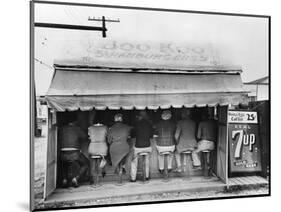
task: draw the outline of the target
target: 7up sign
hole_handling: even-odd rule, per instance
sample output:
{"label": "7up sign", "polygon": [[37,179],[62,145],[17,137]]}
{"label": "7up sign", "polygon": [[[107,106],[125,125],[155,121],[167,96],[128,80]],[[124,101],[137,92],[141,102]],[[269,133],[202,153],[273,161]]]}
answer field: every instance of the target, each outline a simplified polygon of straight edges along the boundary
{"label": "7up sign", "polygon": [[261,158],[258,129],[258,121],[257,112],[249,111],[229,111],[228,116],[228,121],[229,125],[228,130],[228,136],[230,156],[230,168],[231,172],[246,172],[261,171]]}

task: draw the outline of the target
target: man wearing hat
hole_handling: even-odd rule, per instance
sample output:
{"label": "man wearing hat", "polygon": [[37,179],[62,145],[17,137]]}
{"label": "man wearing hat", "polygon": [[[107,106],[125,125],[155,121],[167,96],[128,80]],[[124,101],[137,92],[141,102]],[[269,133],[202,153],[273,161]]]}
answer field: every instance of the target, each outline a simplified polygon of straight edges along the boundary
{"label": "man wearing hat", "polygon": [[[182,171],[181,166],[181,159],[183,158],[181,153],[188,150],[192,151],[192,155],[193,165],[195,166],[199,166],[201,165],[200,160],[198,156],[194,151],[197,146],[196,133],[196,125],[195,121],[192,120],[190,116],[190,110],[186,109],[184,109],[181,114],[181,118],[183,118],[179,121],[178,121],[175,135],[176,145],[176,149],[175,156],[177,164],[177,172],[181,172]],[[184,159],[183,164],[184,166],[186,162]]]}
{"label": "man wearing hat", "polygon": [[[130,135],[131,127],[123,123],[123,115],[119,113],[114,116],[114,120],[115,122],[111,128],[109,128],[108,133],[108,142],[110,146],[110,152],[112,164],[114,168],[115,171],[120,173],[121,172],[125,171],[125,164],[127,156],[128,155],[130,150],[129,149],[128,138]],[[122,166],[122,170],[117,170],[120,164]]]}
{"label": "man wearing hat", "polygon": [[[156,137],[157,135],[156,142],[156,147],[159,154],[158,153],[159,171],[161,173],[163,173],[164,169],[164,157],[165,156],[160,153],[167,152],[174,152],[175,148],[175,142],[174,137],[176,128],[175,124],[171,121],[172,113],[168,110],[166,110],[162,112],[161,117],[162,120],[157,123],[155,127]],[[169,154],[171,155],[168,155],[168,169],[169,173],[172,169],[172,166],[173,154]]]}
{"label": "man wearing hat", "polygon": [[[138,154],[141,153],[151,153],[152,150],[150,140],[153,136],[153,129],[152,125],[148,119],[148,117],[146,111],[140,111],[138,117],[137,115],[138,120],[136,123],[133,131],[136,138],[136,142],[135,142],[133,158],[131,162],[131,181],[134,182],[136,181],[137,170],[138,160]],[[148,181],[149,177],[149,155],[145,155],[145,163],[146,171],[145,169],[146,176],[145,176]]]}

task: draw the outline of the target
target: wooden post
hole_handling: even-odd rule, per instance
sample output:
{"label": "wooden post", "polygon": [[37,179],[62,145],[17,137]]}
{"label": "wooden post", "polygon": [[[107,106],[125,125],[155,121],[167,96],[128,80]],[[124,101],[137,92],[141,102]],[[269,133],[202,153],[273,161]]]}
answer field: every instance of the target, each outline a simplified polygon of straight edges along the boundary
{"label": "wooden post", "polygon": [[225,179],[226,183],[225,181],[228,190],[229,186],[228,179],[228,164],[229,160],[228,162],[229,156],[229,147],[228,143],[229,145],[228,138],[228,112],[230,105],[230,104],[225,107],[227,107],[226,110],[226,139],[225,137],[226,141],[226,162],[225,166],[226,174],[225,173],[226,177],[226,181]]}

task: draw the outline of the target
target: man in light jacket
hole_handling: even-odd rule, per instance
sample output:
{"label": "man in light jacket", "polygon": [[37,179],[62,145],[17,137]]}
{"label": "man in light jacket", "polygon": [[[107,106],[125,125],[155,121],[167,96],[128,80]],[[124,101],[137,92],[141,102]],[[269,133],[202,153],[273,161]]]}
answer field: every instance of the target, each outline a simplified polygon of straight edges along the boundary
{"label": "man in light jacket", "polygon": [[175,135],[176,144],[175,159],[176,157],[177,167],[176,172],[181,172],[182,170],[182,165],[181,161],[183,158],[183,165],[186,165],[186,159],[187,158],[183,157],[182,152],[190,150],[191,152],[192,150],[192,155],[193,165],[196,167],[201,165],[201,163],[197,153],[193,150],[195,150],[197,146],[196,133],[196,125],[195,121],[192,120],[190,116],[190,110],[186,109],[182,111],[181,115],[182,119],[177,123],[177,127]]}

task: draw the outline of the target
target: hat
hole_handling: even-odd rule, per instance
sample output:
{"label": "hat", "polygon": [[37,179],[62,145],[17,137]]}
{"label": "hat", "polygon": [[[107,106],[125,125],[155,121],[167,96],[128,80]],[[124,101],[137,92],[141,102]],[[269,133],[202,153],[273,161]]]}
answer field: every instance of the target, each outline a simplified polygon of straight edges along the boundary
{"label": "hat", "polygon": [[114,121],[116,122],[121,121],[119,122],[123,121],[123,115],[120,113],[116,114],[114,117]]}
{"label": "hat", "polygon": [[171,112],[168,110],[166,110],[162,112],[161,117],[163,120],[169,120],[172,116]]}

